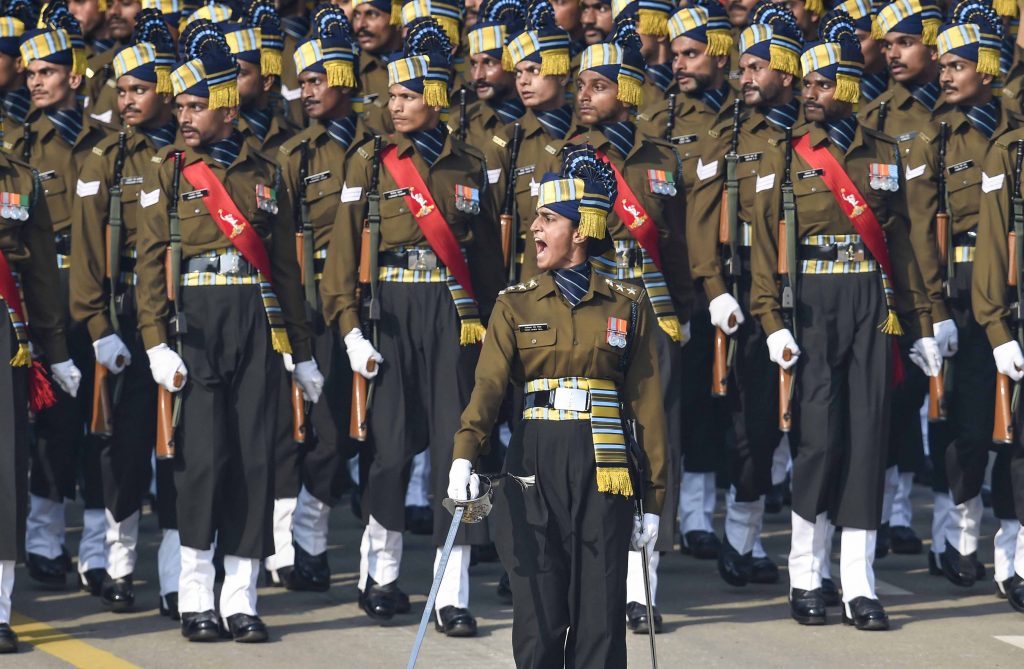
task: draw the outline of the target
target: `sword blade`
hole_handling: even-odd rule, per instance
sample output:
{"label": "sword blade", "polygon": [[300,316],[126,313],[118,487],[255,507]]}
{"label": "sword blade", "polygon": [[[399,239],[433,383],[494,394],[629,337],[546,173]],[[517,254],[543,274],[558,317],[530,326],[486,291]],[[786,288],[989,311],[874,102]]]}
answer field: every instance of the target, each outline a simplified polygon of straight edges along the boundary
{"label": "sword blade", "polygon": [[657,669],[657,662],[653,608],[651,597],[650,579],[647,546],[641,547],[641,554],[644,584],[646,597],[650,648],[652,669]]}
{"label": "sword blade", "polygon": [[417,659],[434,606],[435,601],[445,572],[449,557],[454,544],[459,525],[465,511],[465,507],[459,505],[455,510],[452,521],[448,531],[436,573],[434,577],[428,597],[421,619],[415,642],[406,669],[414,669]]}

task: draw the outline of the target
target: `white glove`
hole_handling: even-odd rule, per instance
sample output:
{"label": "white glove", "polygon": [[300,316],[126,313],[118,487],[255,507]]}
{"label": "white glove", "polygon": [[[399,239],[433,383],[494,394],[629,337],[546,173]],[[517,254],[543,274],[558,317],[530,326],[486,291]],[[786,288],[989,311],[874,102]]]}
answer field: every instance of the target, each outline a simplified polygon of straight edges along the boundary
{"label": "white glove", "polygon": [[[360,374],[367,379],[373,379],[379,372],[379,366],[383,359],[379,352],[375,350],[373,346],[362,334],[360,329],[354,327],[349,333],[345,335],[344,340],[352,371]],[[372,371],[368,371],[368,363],[372,358],[377,364]]]}
{"label": "white glove", "polygon": [[293,379],[298,386],[302,389],[305,399],[315,404],[321,395],[324,384],[324,378],[314,360],[308,360],[294,365]]}
{"label": "white glove", "polygon": [[290,353],[282,353],[283,364],[285,368],[288,373],[293,373],[295,370],[295,364],[292,357]]}
{"label": "white glove", "polygon": [[1011,340],[993,349],[993,355],[998,372],[1007,376],[1014,381],[1020,381],[1024,375],[1024,355],[1018,342]]}
{"label": "white glove", "polygon": [[684,347],[690,342],[692,337],[691,330],[691,323],[689,321],[680,324],[680,337],[679,346]]}
{"label": "white glove", "polygon": [[951,357],[958,352],[958,331],[954,321],[950,318],[933,324],[933,332],[939,348],[940,354],[944,357]]}
{"label": "white glove", "polygon": [[[739,326],[745,320],[740,306],[730,293],[723,293],[712,300],[709,304],[710,319],[712,324],[728,335],[735,333]],[[730,318],[734,318],[734,322],[730,326]]]}
{"label": "white glove", "polygon": [[[783,370],[787,370],[794,366],[801,352],[795,341],[791,332],[787,329],[781,329],[767,336],[766,342],[769,350],[769,354],[771,361],[779,365]],[[792,355],[788,361],[783,358],[785,348],[789,349]]]}
{"label": "white glove", "polygon": [[80,371],[71,359],[69,359],[63,362],[52,364],[50,369],[53,377],[64,392],[74,398],[77,394],[82,376]]}
{"label": "white glove", "polygon": [[633,532],[631,538],[631,548],[638,551],[645,547],[649,549],[653,547],[657,539],[659,531],[660,519],[658,515],[650,513],[644,513],[642,519],[634,515],[634,523]]}
{"label": "white glove", "polygon": [[934,377],[940,375],[942,364],[942,356],[936,339],[932,337],[922,337],[914,342],[909,353],[909,357],[913,363],[921,369],[927,376]]}
{"label": "white glove", "polygon": [[[164,343],[146,350],[149,358],[151,373],[155,382],[172,393],[180,391],[187,381],[188,373],[181,357]],[[174,376],[180,374],[182,378],[180,386],[174,386]]]}
{"label": "white glove", "polygon": [[448,497],[457,501],[464,501],[478,497],[480,481],[477,474],[472,473],[472,464],[469,460],[462,458],[457,458],[452,463],[449,474],[449,482],[447,490]]}
{"label": "white glove", "polygon": [[131,354],[121,338],[115,333],[101,338],[93,343],[96,360],[113,374],[120,374],[131,362]]}

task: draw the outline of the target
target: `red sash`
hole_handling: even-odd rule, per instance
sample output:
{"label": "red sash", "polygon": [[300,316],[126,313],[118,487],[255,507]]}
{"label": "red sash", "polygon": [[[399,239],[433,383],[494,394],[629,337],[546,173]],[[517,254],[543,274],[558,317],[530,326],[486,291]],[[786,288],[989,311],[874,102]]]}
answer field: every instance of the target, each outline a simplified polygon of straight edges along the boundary
{"label": "red sash", "polygon": [[[890,282],[893,276],[891,260],[881,225],[852,180],[825,145],[816,148],[811,146],[809,133],[793,141],[793,148],[810,167],[823,172],[820,176],[876,261]],[[893,337],[893,379],[896,385],[903,379],[903,370],[896,337]]]}
{"label": "red sash", "polygon": [[0,250],[0,296],[15,313],[15,315],[21,323],[27,324],[20,295],[10,266],[3,252]]}
{"label": "red sash", "polygon": [[194,187],[207,193],[202,199],[212,217],[221,231],[248,262],[258,270],[267,282],[272,282],[271,266],[268,253],[260,236],[239,210],[224,187],[206,163],[200,159],[183,168],[183,174]]}
{"label": "red sash", "polygon": [[444,217],[440,212],[411,158],[398,156],[396,145],[390,145],[381,152],[381,161],[400,188],[409,188],[405,198],[417,224],[433,250],[470,297],[475,298],[469,267],[459,244]]}

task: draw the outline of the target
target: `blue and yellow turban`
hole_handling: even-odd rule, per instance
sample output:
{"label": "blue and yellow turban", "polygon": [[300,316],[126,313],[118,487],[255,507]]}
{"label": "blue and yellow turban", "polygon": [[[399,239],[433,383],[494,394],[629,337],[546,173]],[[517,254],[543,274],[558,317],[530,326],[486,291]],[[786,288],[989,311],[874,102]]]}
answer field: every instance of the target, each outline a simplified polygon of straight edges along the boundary
{"label": "blue and yellow turban", "polygon": [[515,67],[504,60],[505,46],[508,36],[522,31],[525,20],[525,15],[520,0],[483,0],[478,10],[478,21],[468,32],[469,56],[485,53],[494,58],[503,61],[506,70]]}
{"label": "blue and yellow turban", "polygon": [[155,9],[144,9],[137,14],[133,38],[134,44],[117,52],[112,63],[116,79],[129,74],[141,80],[156,83],[156,93],[172,93],[170,74],[175,64],[173,39],[161,13]]}
{"label": "blue and yellow turban", "polygon": [[988,74],[996,77],[1000,75],[999,53],[1003,32],[1002,21],[989,4],[981,0],[964,0],[954,5],[950,12],[950,22],[942,27],[937,39],[937,49],[940,57],[950,52],[965,59],[977,62],[977,71],[982,74]]}
{"label": "blue and yellow turban", "polygon": [[532,0],[528,6],[526,16],[528,29],[512,36],[508,41],[503,56],[503,66],[511,72],[518,63],[527,60],[541,64],[541,74],[559,76],[569,73],[571,60],[569,51],[571,42],[569,35],[556,24],[553,9],[549,0]]}
{"label": "blue and yellow turban", "polygon": [[577,224],[580,235],[596,239],[603,239],[607,234],[607,218],[613,207],[617,194],[615,175],[609,165],[599,160],[590,144],[567,146],[563,156],[561,174],[547,173],[543,176],[539,187],[537,208],[545,207]]}
{"label": "blue and yellow turban", "polygon": [[802,33],[792,12],[782,3],[762,2],[754,7],[749,16],[749,26],[740,33],[738,50],[740,54],[749,54],[769,62],[770,69],[790,74],[797,77],[801,76],[800,57],[803,47]]}
{"label": "blue and yellow turban", "polygon": [[808,45],[801,56],[801,64],[804,76],[816,71],[823,76],[836,82],[835,100],[853,103],[859,102],[860,92],[860,82],[863,72],[863,56],[853,22],[849,15],[841,10],[833,10],[822,18],[819,28],[820,41]]}
{"label": "blue and yellow turban", "polygon": [[411,90],[422,93],[427,106],[448,107],[448,91],[451,75],[451,55],[452,43],[440,25],[432,18],[419,18],[409,24],[405,42],[406,48],[401,57],[395,58],[388,63],[389,86],[400,84]]}
{"label": "blue and yellow turban", "polygon": [[443,29],[452,45],[460,44],[462,22],[464,18],[464,8],[460,0],[410,0],[401,6],[401,24],[409,28],[415,19],[432,18]]}
{"label": "blue and yellow turban", "polygon": [[58,0],[44,6],[35,29],[24,31],[20,38],[19,49],[23,62],[27,66],[32,60],[41,60],[70,67],[72,74],[84,75],[87,67],[84,39],[79,24],[67,8],[66,0]]}
{"label": "blue and yellow turban", "polygon": [[642,35],[663,36],[668,35],[668,19],[676,8],[676,4],[670,0],[613,0],[612,5],[613,16],[617,17],[624,11],[634,12],[637,17],[637,32]]}
{"label": "blue and yellow turban", "polygon": [[358,55],[354,42],[352,27],[343,11],[331,4],[325,3],[317,7],[313,16],[313,37],[300,43],[297,47],[293,57],[297,73],[309,70],[326,74],[329,86],[348,87],[356,87],[355,65]]}
{"label": "blue and yellow turban", "polygon": [[207,19],[199,19],[189,23],[181,36],[181,42],[184,46],[187,61],[172,72],[171,78],[174,96],[185,94],[208,98],[210,109],[233,107],[238,106],[237,71],[238,67],[221,30]]}
{"label": "blue and yellow turban", "polygon": [[633,21],[620,16],[612,33],[606,42],[589,46],[581,55],[580,72],[592,70],[612,81],[618,84],[617,100],[638,107],[643,104],[643,93],[642,89],[645,79],[646,63],[640,51],[641,42]]}
{"label": "blue and yellow turban", "polygon": [[876,39],[883,39],[886,34],[893,32],[914,35],[920,35],[924,44],[929,45],[935,45],[942,19],[939,9],[934,4],[927,4],[919,0],[898,0],[879,9],[876,14],[872,29],[872,36]]}
{"label": "blue and yellow turban", "polygon": [[183,11],[183,6],[181,0],[141,0],[141,9],[158,9],[167,22],[173,25],[179,25]]}
{"label": "blue and yellow turban", "polygon": [[722,56],[729,55],[733,42],[731,24],[725,11],[718,2],[712,0],[706,5],[695,3],[691,6],[679,9],[668,18],[668,33],[670,41],[681,37],[686,37],[706,43],[705,54],[712,56]]}
{"label": "blue and yellow turban", "polygon": [[25,31],[25,24],[20,20],[11,16],[4,16],[0,18],[0,53],[16,58],[20,55],[20,39]]}

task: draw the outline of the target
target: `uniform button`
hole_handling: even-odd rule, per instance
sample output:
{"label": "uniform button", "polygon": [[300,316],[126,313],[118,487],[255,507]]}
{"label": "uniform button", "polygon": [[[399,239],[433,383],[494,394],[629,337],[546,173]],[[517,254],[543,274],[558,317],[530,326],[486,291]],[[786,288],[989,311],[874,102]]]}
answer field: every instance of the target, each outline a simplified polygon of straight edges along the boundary
{"label": "uniform button", "polygon": [[535,338],[534,337],[531,341],[532,344],[536,344],[537,343],[537,339]]}
{"label": "uniform button", "polygon": [[197,207],[194,211],[194,213],[198,214],[200,213],[200,209],[198,208]]}
{"label": "uniform button", "polygon": [[811,187],[811,191],[814,192],[816,191],[816,187]]}
{"label": "uniform button", "polygon": [[318,196],[323,194],[322,190],[318,191]]}

